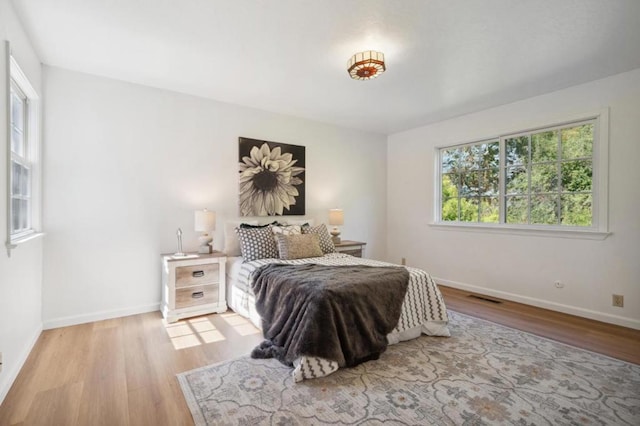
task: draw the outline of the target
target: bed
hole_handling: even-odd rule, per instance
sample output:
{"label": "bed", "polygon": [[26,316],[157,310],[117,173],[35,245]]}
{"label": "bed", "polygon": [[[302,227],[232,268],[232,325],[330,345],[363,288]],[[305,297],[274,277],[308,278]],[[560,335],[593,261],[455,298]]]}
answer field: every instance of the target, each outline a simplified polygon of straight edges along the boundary
{"label": "bed", "polygon": [[[447,311],[440,292],[428,273],[417,268],[405,267],[409,273],[409,280],[398,323],[394,330],[387,335],[388,344],[392,344],[416,338],[423,334],[434,336],[449,336]],[[285,260],[276,258],[266,258],[247,261],[241,256],[229,257],[227,263],[226,290],[228,306],[235,312],[248,319],[261,330],[262,322],[256,308],[256,299],[252,289],[253,278],[257,270],[263,266],[275,263],[293,265],[313,264],[330,266],[361,265],[376,267],[397,267],[397,265],[365,258],[358,258],[342,253],[327,253],[321,256],[298,259]],[[303,356],[295,360],[292,375],[296,382],[328,375],[340,368],[336,361],[317,357]]]}

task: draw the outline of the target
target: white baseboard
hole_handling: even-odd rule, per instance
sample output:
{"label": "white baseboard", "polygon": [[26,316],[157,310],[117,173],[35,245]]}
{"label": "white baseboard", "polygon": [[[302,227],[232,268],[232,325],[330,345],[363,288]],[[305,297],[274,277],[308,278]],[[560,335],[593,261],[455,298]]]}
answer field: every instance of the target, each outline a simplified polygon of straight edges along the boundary
{"label": "white baseboard", "polygon": [[[3,402],[10,389],[27,359],[39,337],[43,329],[42,323],[40,324],[33,333],[31,339],[21,352],[17,361],[14,365],[13,368],[5,373],[5,379],[0,384],[0,405]],[[3,364],[3,369],[7,365]]]}
{"label": "white baseboard", "polygon": [[43,321],[43,329],[47,330],[62,327],[109,319],[138,314],[156,311],[160,310],[160,303],[154,303],[152,304],[144,305],[116,310],[102,311],[91,313],[50,319]]}
{"label": "white baseboard", "polygon": [[640,330],[640,320],[619,316],[558,303],[502,291],[485,288],[470,284],[453,281],[441,278],[433,277],[436,283],[484,295],[490,296],[556,311],[613,324]]}

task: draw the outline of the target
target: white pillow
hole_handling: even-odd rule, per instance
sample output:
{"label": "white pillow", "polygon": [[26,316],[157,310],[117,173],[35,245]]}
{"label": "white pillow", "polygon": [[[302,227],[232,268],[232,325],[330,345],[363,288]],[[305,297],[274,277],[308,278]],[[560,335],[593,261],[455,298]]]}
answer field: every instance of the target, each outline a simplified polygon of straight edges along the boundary
{"label": "white pillow", "polygon": [[240,226],[241,223],[245,223],[251,225],[258,225],[258,221],[255,220],[251,221],[229,221],[225,222],[224,237],[224,252],[228,257],[235,256],[241,256],[240,244],[237,233],[235,232],[235,228]]}
{"label": "white pillow", "polygon": [[274,234],[293,235],[301,234],[302,233],[301,226],[297,225],[273,225],[272,227],[272,231]]}
{"label": "white pillow", "polygon": [[307,224],[310,226],[314,226],[314,219],[293,219],[291,220],[287,220],[286,222],[282,222],[283,224],[290,225],[298,225],[303,226],[301,225]]}

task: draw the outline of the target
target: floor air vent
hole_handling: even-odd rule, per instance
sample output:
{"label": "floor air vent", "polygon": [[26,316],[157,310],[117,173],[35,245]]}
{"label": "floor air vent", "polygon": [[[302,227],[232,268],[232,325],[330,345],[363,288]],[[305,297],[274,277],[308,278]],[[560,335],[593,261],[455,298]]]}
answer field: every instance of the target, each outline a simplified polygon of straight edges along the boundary
{"label": "floor air vent", "polygon": [[489,302],[496,304],[501,304],[502,302],[503,301],[493,299],[486,297],[478,295],[470,294],[468,297],[484,301]]}

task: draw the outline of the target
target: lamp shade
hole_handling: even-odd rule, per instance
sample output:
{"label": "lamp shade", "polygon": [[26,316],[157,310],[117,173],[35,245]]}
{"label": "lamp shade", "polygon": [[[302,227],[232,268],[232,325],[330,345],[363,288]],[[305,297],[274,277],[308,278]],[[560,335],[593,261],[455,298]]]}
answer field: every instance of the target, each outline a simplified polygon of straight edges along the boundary
{"label": "lamp shade", "polygon": [[351,77],[356,80],[369,80],[375,78],[385,71],[386,67],[384,55],[382,52],[373,51],[366,51],[357,53],[350,58],[347,64],[348,72]]}
{"label": "lamp shade", "polygon": [[344,214],[342,209],[330,209],[329,212],[329,224],[335,226],[339,226],[344,224]]}
{"label": "lamp shade", "polygon": [[214,212],[206,210],[195,210],[195,231],[206,232],[210,231],[215,229],[216,216]]}

